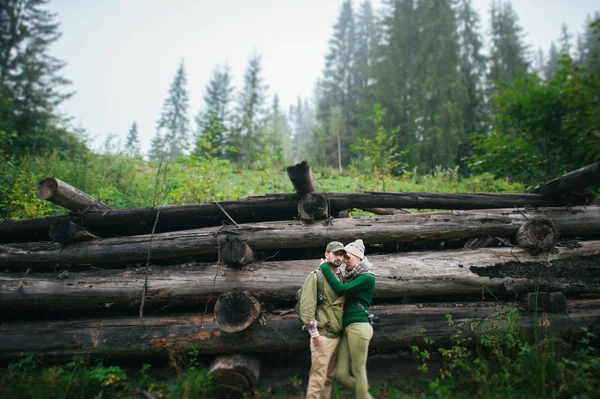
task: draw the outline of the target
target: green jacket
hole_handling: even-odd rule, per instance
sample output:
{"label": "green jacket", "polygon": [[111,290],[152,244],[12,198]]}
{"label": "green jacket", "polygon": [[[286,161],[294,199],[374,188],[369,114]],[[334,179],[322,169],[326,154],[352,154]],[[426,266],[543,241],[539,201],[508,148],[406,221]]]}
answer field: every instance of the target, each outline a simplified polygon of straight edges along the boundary
{"label": "green jacket", "polygon": [[[335,293],[328,281],[324,279],[323,286],[324,299],[322,303],[317,306],[317,271],[312,271],[308,276],[304,282],[300,299],[300,317],[304,325],[309,322],[316,319],[318,322],[318,330],[321,335],[330,338],[336,338],[340,336],[342,332],[342,320],[344,309],[345,298]],[[332,273],[328,262],[323,263],[332,276],[337,281],[336,277]]]}
{"label": "green jacket", "polygon": [[[372,297],[375,289],[375,278],[373,274],[369,273],[360,274],[351,281],[344,284],[337,280],[329,268],[321,267],[325,278],[334,291],[345,296],[346,298],[343,317],[343,328],[353,323],[360,322],[368,323],[368,313],[369,307],[372,301]],[[358,301],[362,304],[365,310],[358,306]]]}

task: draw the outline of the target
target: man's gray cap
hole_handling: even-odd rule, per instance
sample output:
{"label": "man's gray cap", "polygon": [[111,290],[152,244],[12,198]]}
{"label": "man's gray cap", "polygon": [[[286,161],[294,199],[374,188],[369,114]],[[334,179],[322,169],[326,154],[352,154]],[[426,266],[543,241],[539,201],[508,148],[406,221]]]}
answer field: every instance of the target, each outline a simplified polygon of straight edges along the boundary
{"label": "man's gray cap", "polygon": [[341,242],[335,241],[333,241],[329,243],[326,248],[326,252],[331,252],[344,251],[344,246]]}

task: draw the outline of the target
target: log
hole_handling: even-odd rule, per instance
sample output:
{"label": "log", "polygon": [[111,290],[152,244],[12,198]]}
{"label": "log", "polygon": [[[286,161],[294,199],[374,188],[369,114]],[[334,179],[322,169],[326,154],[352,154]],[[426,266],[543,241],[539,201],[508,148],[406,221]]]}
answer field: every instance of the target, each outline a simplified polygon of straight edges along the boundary
{"label": "log", "polygon": [[215,319],[221,330],[231,333],[245,330],[260,317],[262,311],[262,307],[257,299],[247,291],[241,291],[237,290],[221,294],[215,305],[214,311]]}
{"label": "log", "polygon": [[408,209],[403,208],[399,209],[391,208],[365,208],[364,211],[370,212],[377,215],[394,215],[401,214],[414,213],[414,212]]}
{"label": "log", "polygon": [[[436,209],[454,209],[458,210],[562,206],[569,202],[565,198],[536,194],[451,194],[429,193],[314,193],[326,198],[330,215],[337,217],[341,211],[352,209],[389,208]],[[272,194],[235,201],[224,201],[219,203],[220,207],[214,203],[161,206],[155,233],[192,229],[213,226],[220,226],[223,222],[230,223],[229,219],[224,213],[221,207],[238,223],[245,223],[295,219],[298,213],[298,202],[302,197],[295,194]],[[0,243],[39,241],[49,240],[48,229],[55,223],[67,220],[80,225],[89,231],[101,237],[108,237],[149,234],[156,220],[157,208],[145,208],[141,209],[125,209],[100,212],[84,212],[80,214],[14,221],[0,222]]]}
{"label": "log", "polygon": [[99,237],[91,233],[80,226],[70,221],[65,221],[67,220],[56,223],[50,227],[49,234],[50,238],[54,241],[60,243],[67,243],[72,242],[85,241],[99,238]]}
{"label": "log", "polygon": [[[170,352],[189,351],[190,345],[195,345],[200,354],[225,354],[278,352],[307,350],[309,343],[308,333],[302,331],[294,313],[284,315],[266,315],[264,324],[255,323],[242,332],[228,333],[221,331],[211,315],[189,315],[157,317],[144,316],[144,324],[137,318],[78,319],[36,322],[5,322],[0,325],[0,359],[14,361],[24,356],[33,355],[44,357],[70,357],[84,353],[92,356],[137,357],[165,355]],[[440,344],[448,343],[452,335],[456,333],[456,326],[450,326],[445,315],[450,315],[456,325],[478,318],[484,319],[496,314],[499,308],[515,308],[516,304],[505,304],[477,302],[471,303],[401,305],[374,306],[372,310],[380,317],[380,323],[376,324],[370,348],[377,349],[400,348],[408,349],[413,345],[421,345],[425,336]],[[532,326],[537,325],[540,338],[551,336],[570,340],[580,338],[583,326],[594,332],[600,328],[600,300],[569,301],[566,313],[551,313],[538,318],[522,313],[518,322],[530,333]]]}
{"label": "log", "polygon": [[211,397],[218,398],[243,398],[245,393],[254,391],[257,386],[260,372],[260,363],[258,359],[254,357],[242,354],[219,356],[213,362],[209,368],[208,374],[213,377],[211,393]]}
{"label": "log", "polygon": [[562,292],[534,292],[525,294],[525,304],[528,311],[533,312],[544,312],[561,313],[566,311],[567,307],[567,300],[565,296]]}
{"label": "log", "polygon": [[[584,188],[592,186],[600,185],[600,162],[595,163],[568,173],[558,178],[552,180],[530,191],[531,193],[547,195],[553,195],[557,196],[574,192],[581,192]],[[589,203],[594,197],[589,198],[589,193],[583,193],[582,197]]]}
{"label": "log", "polygon": [[600,235],[600,208],[593,207],[575,208],[546,208],[543,212],[511,210],[497,210],[445,213],[427,213],[345,219],[337,219],[326,224],[305,225],[301,222],[276,222],[202,229],[142,236],[102,239],[71,244],[59,250],[37,251],[20,250],[0,252],[0,270],[9,269],[13,271],[58,266],[83,266],[146,261],[151,244],[151,260],[175,258],[201,259],[203,255],[216,253],[220,244],[232,238],[240,239],[254,250],[271,250],[297,248],[323,248],[332,240],[347,242],[360,238],[367,244],[423,243],[428,241],[457,240],[480,236],[512,237],[525,222],[532,220],[554,222],[564,236],[592,237]]}
{"label": "log", "polygon": [[327,200],[324,195],[306,194],[298,203],[298,213],[300,220],[307,222],[312,222],[316,219],[319,220],[327,218],[329,215],[329,208]]}
{"label": "log", "polygon": [[219,250],[219,257],[222,262],[228,265],[235,266],[244,266],[250,264],[255,260],[255,256],[253,250],[245,243],[239,239],[233,238],[220,245]]}
{"label": "log", "polygon": [[38,183],[37,192],[40,198],[47,200],[74,212],[94,210],[101,211],[112,210],[109,206],[97,199],[58,179],[54,177],[50,177],[43,180]]}
{"label": "log", "polygon": [[[502,247],[475,250],[431,251],[368,256],[374,265],[376,280],[375,298],[380,301],[407,297],[441,297],[459,294],[469,296],[519,294],[538,290],[574,295],[585,293],[600,294],[600,241],[581,242],[579,247],[559,247],[556,253],[532,253],[526,249]],[[249,270],[221,267],[217,265],[188,265],[177,267],[154,267],[148,277],[144,309],[157,309],[168,306],[174,308],[204,303],[224,293],[238,289],[247,290],[261,301],[277,304],[294,301],[296,293],[310,271],[316,269],[319,260],[282,261],[261,262],[259,269]],[[132,314],[137,314],[145,281],[146,268],[122,270],[109,270],[70,273],[66,279],[58,279],[58,273],[28,274],[20,273],[0,274],[0,309],[18,315],[40,310],[46,313],[88,309],[107,309],[113,312],[121,312],[126,309]]]}
{"label": "log", "polygon": [[516,242],[518,246],[534,250],[546,250],[552,248],[558,241],[559,235],[557,229],[551,221],[537,221],[529,221],[523,224],[516,233]]}
{"label": "log", "polygon": [[308,193],[316,191],[316,185],[312,171],[310,166],[306,160],[305,160],[300,163],[293,166],[287,167],[287,172],[296,192],[299,196],[303,196]]}

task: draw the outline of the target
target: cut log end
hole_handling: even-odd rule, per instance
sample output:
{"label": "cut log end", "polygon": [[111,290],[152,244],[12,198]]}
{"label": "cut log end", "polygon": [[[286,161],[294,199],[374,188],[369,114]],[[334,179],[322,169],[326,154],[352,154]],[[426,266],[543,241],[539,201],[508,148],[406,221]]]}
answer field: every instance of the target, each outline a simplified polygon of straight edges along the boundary
{"label": "cut log end", "polygon": [[230,266],[244,266],[251,263],[255,260],[254,252],[251,247],[241,240],[231,239],[222,244],[219,249],[219,254],[221,261]]}
{"label": "cut log end", "polygon": [[47,178],[39,182],[37,189],[38,196],[42,199],[48,200],[54,196],[58,186],[57,178],[50,177],[52,178]]}
{"label": "cut log end", "polygon": [[298,210],[299,216],[301,220],[307,222],[311,222],[315,220],[319,220],[327,218],[329,211],[328,207],[328,203],[325,197],[321,195],[313,194],[309,193],[304,196],[298,203]]}
{"label": "cut log end", "polygon": [[517,245],[521,247],[536,250],[547,250],[554,246],[558,241],[559,236],[557,228],[550,223],[545,221],[537,221],[528,221],[521,226],[517,232],[516,237]]}
{"label": "cut log end", "polygon": [[216,358],[209,369],[209,374],[213,379],[211,397],[218,398],[243,398],[245,393],[253,391],[257,386],[260,370],[260,363],[256,358],[245,355],[234,355],[230,356],[221,356]]}
{"label": "cut log end", "polygon": [[220,328],[224,331],[229,332],[237,332],[242,331],[249,327],[261,314],[262,308],[258,300],[247,291],[234,291],[222,294],[216,302],[214,311],[215,315],[215,319]]}

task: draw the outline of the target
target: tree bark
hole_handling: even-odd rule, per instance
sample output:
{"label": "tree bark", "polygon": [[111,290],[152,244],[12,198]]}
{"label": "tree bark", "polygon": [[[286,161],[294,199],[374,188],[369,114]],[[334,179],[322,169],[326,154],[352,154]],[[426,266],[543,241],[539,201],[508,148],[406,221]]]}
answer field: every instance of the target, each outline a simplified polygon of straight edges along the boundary
{"label": "tree bark", "polygon": [[52,177],[44,180],[38,183],[37,192],[39,197],[54,203],[67,209],[75,212],[92,210],[103,211],[111,210],[111,208],[97,199],[58,179]]}
{"label": "tree bark", "polygon": [[[557,253],[532,253],[525,249],[504,247],[467,250],[418,252],[368,256],[374,265],[376,288],[374,295],[377,300],[399,299],[405,297],[476,295],[491,293],[495,295],[532,292],[537,288],[543,291],[560,291],[567,294],[600,293],[600,241],[581,242],[580,247],[559,247]],[[271,261],[253,265],[253,270],[236,269],[213,265],[189,265],[177,267],[153,267],[148,277],[145,304],[146,309],[187,307],[212,301],[220,295],[238,289],[249,291],[261,301],[277,304],[294,301],[296,292],[302,285],[308,273],[318,266],[319,260]],[[28,274],[20,273],[0,274],[0,309],[18,315],[23,312],[40,311],[48,313],[88,309],[109,309],[115,312],[127,311],[135,315],[139,307],[146,274],[145,268],[122,270],[108,270],[88,272],[71,272],[66,279],[57,279],[58,273]]]}
{"label": "tree bark", "polygon": [[[263,325],[255,323],[244,331],[237,333],[228,333],[221,331],[211,315],[152,317],[144,317],[144,324],[137,318],[124,318],[90,319],[34,322],[7,322],[0,324],[0,359],[14,361],[23,356],[32,355],[54,357],[69,357],[83,353],[94,355],[117,357],[141,357],[151,355],[164,355],[171,351],[187,351],[194,344],[201,354],[216,354],[280,352],[308,349],[309,335],[302,331],[294,313],[285,315],[268,314]],[[486,318],[496,313],[501,304],[478,302],[474,303],[400,305],[375,306],[371,309],[380,317],[380,322],[374,326],[374,335],[369,347],[375,349],[398,348],[409,348],[413,345],[422,345],[424,337],[432,339],[438,344],[446,344],[457,330],[456,324],[469,323],[467,319]],[[581,326],[593,331],[600,329],[600,300],[569,301],[566,313],[551,313],[538,318],[525,313],[520,316],[519,323],[530,333],[533,325],[538,325],[538,335],[541,339],[548,335],[574,340],[581,336]],[[451,316],[455,326],[448,325],[446,314]],[[465,334],[476,334],[477,330],[466,329]],[[503,304],[509,309],[516,304]]]}
{"label": "tree bark", "polygon": [[272,250],[296,248],[323,248],[332,240],[347,242],[360,238],[367,244],[423,243],[428,241],[457,240],[478,236],[513,237],[521,226],[530,220],[554,222],[562,236],[596,236],[600,234],[600,207],[583,207],[579,208],[547,208],[542,211],[497,210],[445,213],[427,213],[346,219],[337,219],[333,222],[308,225],[298,222],[276,222],[202,229],[142,236],[102,239],[71,244],[59,250],[37,251],[27,251],[25,245],[18,251],[5,250],[0,256],[0,270],[9,269],[13,271],[56,266],[83,266],[146,261],[150,255],[150,260],[162,260],[171,258],[188,259],[201,259],[203,255],[216,253],[219,244],[233,238],[243,241],[254,250]]}
{"label": "tree bark", "polygon": [[[568,173],[558,178],[552,180],[530,191],[532,193],[547,195],[560,195],[575,192],[579,192],[585,188],[591,186],[600,185],[600,162],[595,163]],[[591,199],[584,194],[583,197],[586,198],[586,201],[590,202],[594,198],[592,195]]]}
{"label": "tree bark", "polygon": [[[368,193],[314,193],[325,198],[329,207],[329,214],[335,217],[341,211],[351,209],[385,208],[440,209],[458,209],[456,210],[562,206],[568,199],[538,194],[448,194],[426,193]],[[157,214],[157,208],[144,208],[142,209],[125,209],[102,212],[84,212],[80,214],[14,221],[0,222],[0,243],[44,241],[49,239],[48,232],[52,224],[63,221],[71,221],[101,237],[139,235],[151,233]],[[294,219],[298,213],[298,202],[302,197],[295,194],[272,194],[264,196],[250,197],[245,200],[220,202],[221,207],[238,223],[244,223]],[[161,206],[155,233],[192,229],[211,226],[220,226],[223,222],[230,223],[229,219],[215,203]]]}
{"label": "tree bark", "polygon": [[296,192],[299,196],[303,196],[308,193],[316,191],[316,185],[312,171],[310,166],[308,162],[305,160],[300,163],[293,166],[287,167],[287,172]]}

